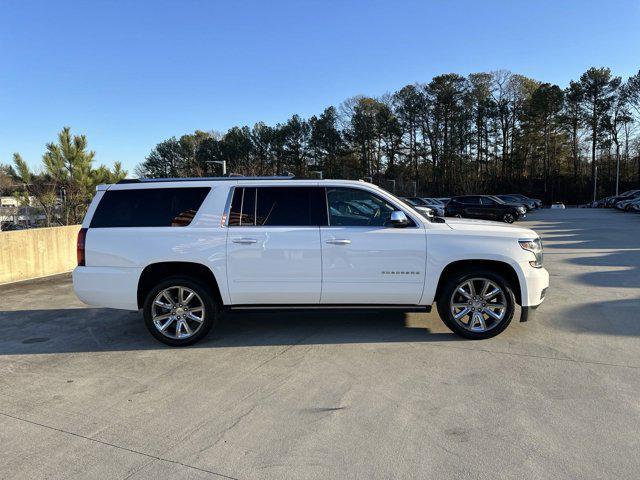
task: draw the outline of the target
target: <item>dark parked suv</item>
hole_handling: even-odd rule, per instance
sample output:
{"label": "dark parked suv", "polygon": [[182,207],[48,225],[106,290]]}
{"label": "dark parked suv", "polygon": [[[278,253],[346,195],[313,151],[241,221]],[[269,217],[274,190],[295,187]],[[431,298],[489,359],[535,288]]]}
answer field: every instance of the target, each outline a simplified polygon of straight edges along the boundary
{"label": "dark parked suv", "polygon": [[445,215],[450,217],[471,218],[502,221],[508,223],[512,223],[526,213],[526,208],[521,205],[506,203],[496,197],[479,195],[472,195],[468,196],[463,196],[453,197],[445,207]]}

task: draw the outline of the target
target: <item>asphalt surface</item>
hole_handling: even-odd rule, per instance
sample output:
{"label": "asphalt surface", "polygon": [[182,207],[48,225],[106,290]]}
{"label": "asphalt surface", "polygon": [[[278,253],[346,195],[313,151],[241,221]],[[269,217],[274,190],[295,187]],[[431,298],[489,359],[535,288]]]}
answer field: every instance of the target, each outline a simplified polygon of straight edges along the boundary
{"label": "asphalt surface", "polygon": [[171,349],[156,342],[146,331],[139,314],[84,306],[74,297],[69,276],[0,287],[0,479],[48,478],[137,479],[177,478],[294,479],[393,479],[397,478],[542,479],[638,479],[640,467],[640,216],[605,210],[543,211],[533,213],[526,223],[543,235],[552,287],[534,322],[513,324],[496,339],[474,342],[458,339],[443,326],[435,313],[229,313],[209,339],[189,349]]}

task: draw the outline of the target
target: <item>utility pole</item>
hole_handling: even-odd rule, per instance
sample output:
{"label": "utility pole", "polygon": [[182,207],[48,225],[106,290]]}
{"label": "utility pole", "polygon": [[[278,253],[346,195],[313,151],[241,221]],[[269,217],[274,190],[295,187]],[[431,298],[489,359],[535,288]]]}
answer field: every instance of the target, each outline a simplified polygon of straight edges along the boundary
{"label": "utility pole", "polygon": [[[594,203],[596,201],[597,185],[597,174],[598,168],[599,167],[595,166],[594,179],[594,184],[593,199]],[[617,193],[617,184],[616,186],[616,195]]]}

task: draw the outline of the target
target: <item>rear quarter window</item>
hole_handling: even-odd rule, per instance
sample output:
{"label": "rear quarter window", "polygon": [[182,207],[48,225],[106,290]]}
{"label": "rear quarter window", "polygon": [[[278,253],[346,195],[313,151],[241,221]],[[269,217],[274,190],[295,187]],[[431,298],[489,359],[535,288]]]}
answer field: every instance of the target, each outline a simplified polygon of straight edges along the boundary
{"label": "rear quarter window", "polygon": [[136,227],[177,227],[186,226],[190,224],[210,190],[209,187],[186,187],[182,188],[164,188],[121,190],[108,190],[103,196],[94,214],[90,224],[90,228]]}

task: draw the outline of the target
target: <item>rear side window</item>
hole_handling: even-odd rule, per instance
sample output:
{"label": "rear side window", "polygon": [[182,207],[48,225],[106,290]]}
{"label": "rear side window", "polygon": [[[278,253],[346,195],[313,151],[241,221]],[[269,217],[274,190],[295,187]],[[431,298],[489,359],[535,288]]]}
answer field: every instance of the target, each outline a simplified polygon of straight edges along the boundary
{"label": "rear side window", "polygon": [[480,200],[482,205],[493,206],[491,205],[496,205],[497,201],[496,203],[494,200],[487,197],[481,197]]}
{"label": "rear side window", "polygon": [[457,199],[458,202],[465,205],[479,205],[480,203],[480,197],[474,196],[469,196],[467,197],[461,197]]}
{"label": "rear side window", "polygon": [[320,187],[240,187],[235,189],[229,219],[229,226],[317,226],[326,225],[326,207],[324,189]]}
{"label": "rear side window", "polygon": [[210,190],[209,187],[162,188],[127,190],[108,190],[103,196],[91,221],[90,228],[135,227],[177,227],[186,226],[190,224]]}

